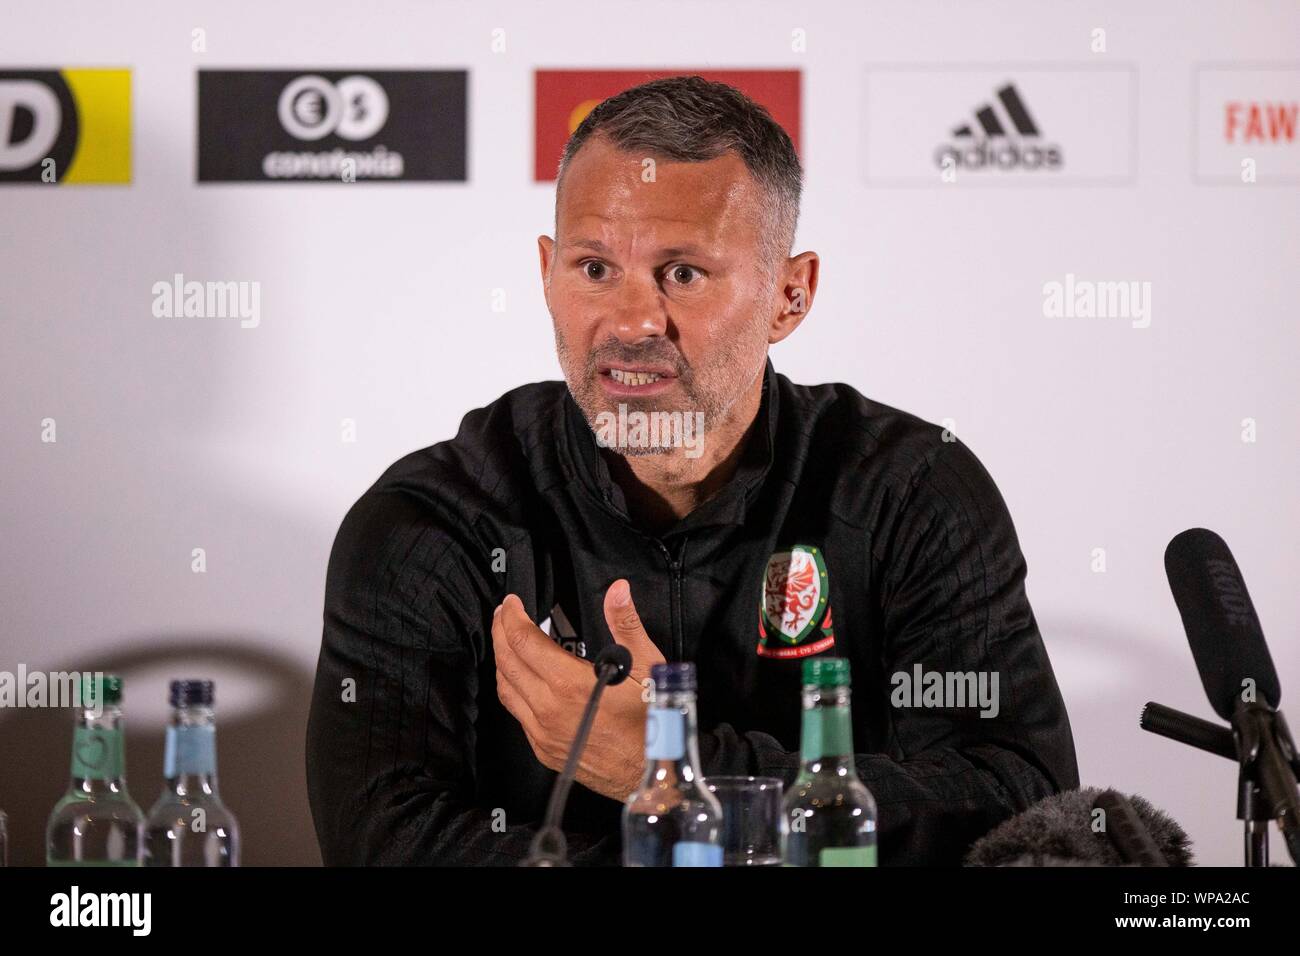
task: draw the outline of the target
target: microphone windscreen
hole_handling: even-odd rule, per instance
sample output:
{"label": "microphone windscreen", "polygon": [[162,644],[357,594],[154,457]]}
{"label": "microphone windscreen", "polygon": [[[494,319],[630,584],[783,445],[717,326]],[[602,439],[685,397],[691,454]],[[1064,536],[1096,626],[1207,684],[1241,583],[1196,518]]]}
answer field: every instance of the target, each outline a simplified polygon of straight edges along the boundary
{"label": "microphone windscreen", "polygon": [[630,651],[625,647],[616,643],[612,643],[602,648],[595,659],[593,665],[598,675],[607,667],[611,671],[607,686],[613,686],[619,684],[630,674],[632,665],[632,657]]}
{"label": "microphone windscreen", "polygon": [[[1124,866],[1125,862],[1105,831],[1098,829],[1092,806],[1103,788],[1091,787],[1061,792],[1046,798],[1000,824],[972,845],[964,861],[967,866]],[[1189,866],[1192,862],[1190,839],[1178,823],[1139,796],[1131,795],[1129,799],[1143,825],[1170,866]]]}
{"label": "microphone windscreen", "polygon": [[1226,543],[1214,532],[1200,528],[1186,530],[1173,538],[1165,551],[1165,565],[1170,587],[1181,616],[1196,665],[1211,706],[1224,720],[1231,720],[1237,699],[1245,688],[1253,686],[1255,697],[1276,709],[1280,699],[1280,685],[1254,606],[1249,596],[1239,568]]}

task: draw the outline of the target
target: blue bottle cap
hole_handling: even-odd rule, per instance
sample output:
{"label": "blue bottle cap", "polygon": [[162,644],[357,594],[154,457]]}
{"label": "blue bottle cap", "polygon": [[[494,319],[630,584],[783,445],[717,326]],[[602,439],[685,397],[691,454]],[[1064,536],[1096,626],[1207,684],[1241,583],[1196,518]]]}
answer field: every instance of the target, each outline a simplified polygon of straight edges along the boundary
{"label": "blue bottle cap", "polygon": [[171,706],[175,707],[192,706],[212,706],[214,702],[215,683],[210,680],[173,680],[170,684],[170,691],[169,698]]}
{"label": "blue bottle cap", "polygon": [[681,692],[685,691],[694,692],[697,688],[695,663],[686,662],[673,662],[653,665],[651,669],[651,677],[654,683],[656,692]]}

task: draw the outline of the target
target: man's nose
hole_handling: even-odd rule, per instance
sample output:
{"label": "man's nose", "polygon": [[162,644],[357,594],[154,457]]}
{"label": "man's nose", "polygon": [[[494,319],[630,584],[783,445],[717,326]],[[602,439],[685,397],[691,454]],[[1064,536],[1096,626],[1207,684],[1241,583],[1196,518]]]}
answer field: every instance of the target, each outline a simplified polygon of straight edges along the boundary
{"label": "man's nose", "polygon": [[631,344],[649,337],[664,336],[667,330],[668,318],[666,303],[657,283],[652,278],[624,279],[615,295],[606,318],[610,331],[622,342]]}

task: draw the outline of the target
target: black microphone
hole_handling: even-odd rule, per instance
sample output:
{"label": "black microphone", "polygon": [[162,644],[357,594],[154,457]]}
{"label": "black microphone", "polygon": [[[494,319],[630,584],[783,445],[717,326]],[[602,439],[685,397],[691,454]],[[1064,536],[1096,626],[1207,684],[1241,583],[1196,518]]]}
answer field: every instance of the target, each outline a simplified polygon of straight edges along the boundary
{"label": "black microphone", "polygon": [[1234,761],[1238,760],[1236,744],[1231,730],[1218,724],[1201,719],[1155,702],[1147,702],[1140,716],[1139,725],[1143,729]]}
{"label": "black microphone", "polygon": [[601,695],[605,687],[619,684],[629,676],[632,664],[631,653],[623,646],[613,642],[598,653],[593,663],[597,678],[564,767],[553,788],[542,827],[533,839],[528,857],[519,865],[533,867],[568,867],[566,842],[561,825],[564,810],[580,758],[587,741]]}
{"label": "black microphone", "polygon": [[1093,810],[1102,810],[1105,833],[1125,863],[1142,866],[1168,867],[1167,861],[1133,805],[1124,795],[1112,789],[1106,789],[1093,800]]}
{"label": "black microphone", "polygon": [[1246,680],[1253,681],[1256,697],[1275,710],[1280,700],[1280,684],[1261,627],[1238,566],[1224,540],[1207,529],[1190,529],[1175,536],[1167,547],[1164,558],[1167,575],[1205,691],[1214,710],[1224,719],[1230,721]]}
{"label": "black microphone", "polygon": [[1300,763],[1284,719],[1278,710],[1281,688],[1257,615],[1238,566],[1225,542],[1213,531],[1193,528],[1174,537],[1164,554],[1167,575],[1207,697],[1217,713],[1232,724],[1241,769],[1238,816],[1247,822],[1247,864],[1267,861],[1267,838],[1254,824],[1276,819],[1293,861],[1300,862],[1300,788],[1296,787]]}
{"label": "black microphone", "polygon": [[[1133,848],[1140,843],[1146,848],[1142,851],[1166,862],[1157,865],[1188,866],[1193,862],[1189,837],[1179,824],[1137,794],[1128,798],[1137,820],[1118,818],[1108,810],[1100,829],[1095,809],[1104,791],[1092,787],[1058,793],[1043,799],[999,825],[973,844],[965,857],[966,866],[1113,866],[1132,865],[1126,853],[1138,854]],[[1127,830],[1122,836],[1115,833],[1117,824]]]}

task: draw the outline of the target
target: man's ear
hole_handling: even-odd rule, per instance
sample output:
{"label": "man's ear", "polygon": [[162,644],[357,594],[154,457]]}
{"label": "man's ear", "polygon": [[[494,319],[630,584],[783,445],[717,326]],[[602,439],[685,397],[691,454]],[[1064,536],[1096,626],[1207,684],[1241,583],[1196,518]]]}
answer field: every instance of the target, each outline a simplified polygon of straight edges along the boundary
{"label": "man's ear", "polygon": [[769,332],[769,344],[780,342],[796,329],[811,308],[818,284],[820,259],[816,252],[805,252],[787,260],[784,265],[779,290],[780,310],[774,317]]}
{"label": "man's ear", "polygon": [[538,247],[540,270],[544,288],[550,270],[551,260],[554,253],[555,243],[553,239],[545,235],[538,236]]}

